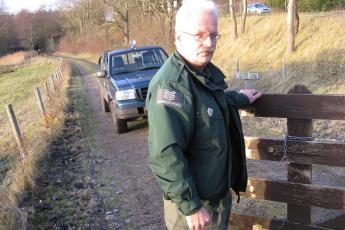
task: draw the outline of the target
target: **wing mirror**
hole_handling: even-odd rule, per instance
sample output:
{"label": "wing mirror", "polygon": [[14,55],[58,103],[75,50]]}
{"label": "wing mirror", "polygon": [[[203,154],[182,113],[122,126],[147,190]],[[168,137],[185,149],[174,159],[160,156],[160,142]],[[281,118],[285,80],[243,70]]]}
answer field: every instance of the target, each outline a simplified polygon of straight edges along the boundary
{"label": "wing mirror", "polygon": [[97,73],[97,78],[104,78],[106,75],[106,71],[104,70],[98,70]]}

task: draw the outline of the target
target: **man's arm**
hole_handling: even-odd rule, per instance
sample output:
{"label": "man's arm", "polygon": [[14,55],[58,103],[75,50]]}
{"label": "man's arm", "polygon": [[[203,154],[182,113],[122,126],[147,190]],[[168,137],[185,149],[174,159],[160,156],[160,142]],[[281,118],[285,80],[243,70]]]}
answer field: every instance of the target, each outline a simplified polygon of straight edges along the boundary
{"label": "man's arm", "polygon": [[258,98],[262,96],[262,93],[257,92],[255,89],[243,89],[245,90],[240,90],[240,94],[241,93],[247,96],[249,100],[250,104],[257,100]]}
{"label": "man's arm", "polygon": [[238,107],[241,107],[246,106],[252,103],[262,96],[262,93],[257,92],[255,89],[243,89],[245,90],[241,90],[238,92],[230,90],[226,90],[225,93],[231,98],[234,105]]}
{"label": "man's arm", "polygon": [[191,176],[187,159],[187,152],[189,141],[193,134],[194,124],[194,109],[191,96],[186,93],[187,91],[182,89],[184,93],[176,86],[172,85],[168,82],[161,82],[154,86],[150,86],[149,94],[147,100],[147,104],[149,120],[149,140],[150,166],[159,183],[167,195],[177,206],[183,215],[189,216],[197,212],[203,206],[198,196],[195,185]]}

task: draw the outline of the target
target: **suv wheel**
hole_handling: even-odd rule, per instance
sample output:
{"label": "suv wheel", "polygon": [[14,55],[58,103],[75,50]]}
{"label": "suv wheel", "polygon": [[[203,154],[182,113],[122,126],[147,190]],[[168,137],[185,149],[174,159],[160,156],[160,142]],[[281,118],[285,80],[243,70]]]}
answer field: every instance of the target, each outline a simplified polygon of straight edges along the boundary
{"label": "suv wheel", "polygon": [[117,115],[116,110],[114,106],[111,107],[112,117],[113,121],[115,126],[116,132],[120,134],[123,133],[127,132],[128,128],[127,123],[127,121],[123,119],[119,119]]}

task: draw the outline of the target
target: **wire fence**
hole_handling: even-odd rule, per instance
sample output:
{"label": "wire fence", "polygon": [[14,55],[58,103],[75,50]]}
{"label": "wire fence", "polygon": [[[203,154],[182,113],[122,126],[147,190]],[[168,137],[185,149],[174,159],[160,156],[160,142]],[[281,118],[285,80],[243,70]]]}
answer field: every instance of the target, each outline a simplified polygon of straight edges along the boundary
{"label": "wire fence", "polygon": [[279,89],[279,86],[289,82],[296,84],[303,84],[307,85],[311,83],[310,87],[317,86],[324,87],[345,85],[345,65],[337,63],[320,61],[304,63],[298,63],[290,62],[282,58],[280,62],[272,60],[271,62],[257,64],[253,63],[241,63],[241,60],[237,57],[228,68],[225,68],[225,73],[227,76],[228,83],[237,89],[244,88],[253,88],[262,90],[265,92],[286,93],[287,87]]}
{"label": "wire fence", "polygon": [[[25,134],[30,132],[29,129],[34,127],[33,123],[39,123],[40,126],[48,130],[51,128],[60,111],[63,109],[63,104],[60,98],[61,98],[63,93],[62,89],[67,80],[67,76],[69,76],[69,71],[67,67],[67,63],[63,62],[61,58],[54,58],[58,63],[58,67],[43,85],[34,88],[32,93],[35,93],[37,102],[37,108],[30,108],[33,110],[39,110],[38,115],[39,116],[29,117],[36,120],[27,121],[32,124],[25,126],[26,130],[21,128],[17,118],[26,114],[16,114],[14,109],[11,104],[6,105],[5,107],[8,117],[8,122],[11,126],[12,134],[9,128],[6,133],[1,133],[4,135],[9,135],[13,136],[12,143],[2,143],[11,147],[5,149],[8,151],[0,153],[0,186],[4,188],[10,183],[10,178],[11,172],[15,170],[17,167],[21,167],[21,165],[25,160],[30,159],[30,154],[35,154],[35,150],[31,149],[33,145],[32,141],[33,137]],[[53,60],[51,57],[37,56],[39,57],[33,57],[27,60],[22,66],[37,63],[42,63]]]}

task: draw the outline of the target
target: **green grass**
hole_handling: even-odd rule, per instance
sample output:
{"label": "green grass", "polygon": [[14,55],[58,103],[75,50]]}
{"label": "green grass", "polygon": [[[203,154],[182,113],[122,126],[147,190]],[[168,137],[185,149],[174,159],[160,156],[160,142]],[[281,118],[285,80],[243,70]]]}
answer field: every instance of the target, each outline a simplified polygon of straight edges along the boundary
{"label": "green grass", "polygon": [[40,114],[34,91],[35,86],[39,86],[44,98],[45,96],[44,83],[57,68],[58,64],[55,62],[49,62],[44,64],[38,64],[17,69],[16,71],[2,74],[0,74],[0,125],[3,127],[0,131],[0,155],[8,150],[8,147],[13,147],[11,128],[8,119],[5,107],[8,104],[12,104],[16,114],[21,129],[29,140],[33,139],[37,130],[41,127]]}

